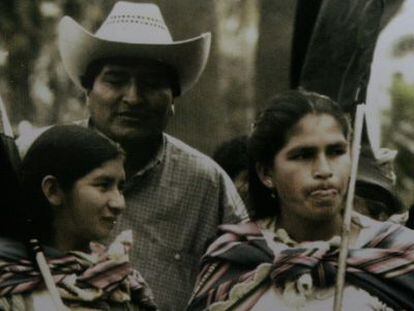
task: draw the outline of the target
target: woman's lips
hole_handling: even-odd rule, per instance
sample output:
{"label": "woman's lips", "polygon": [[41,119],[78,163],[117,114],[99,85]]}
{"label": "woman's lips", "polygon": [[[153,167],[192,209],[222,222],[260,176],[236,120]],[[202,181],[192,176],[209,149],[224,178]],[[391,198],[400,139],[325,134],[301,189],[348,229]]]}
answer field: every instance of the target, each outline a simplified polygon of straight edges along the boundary
{"label": "woman's lips", "polygon": [[105,224],[106,224],[111,227],[115,226],[116,222],[117,222],[117,218],[113,217],[106,217],[102,218],[102,219]]}
{"label": "woman's lips", "polygon": [[334,188],[329,188],[325,189],[318,189],[311,192],[310,195],[314,197],[319,197],[323,198],[326,197],[328,197],[326,198],[335,196],[338,194],[338,190]]}

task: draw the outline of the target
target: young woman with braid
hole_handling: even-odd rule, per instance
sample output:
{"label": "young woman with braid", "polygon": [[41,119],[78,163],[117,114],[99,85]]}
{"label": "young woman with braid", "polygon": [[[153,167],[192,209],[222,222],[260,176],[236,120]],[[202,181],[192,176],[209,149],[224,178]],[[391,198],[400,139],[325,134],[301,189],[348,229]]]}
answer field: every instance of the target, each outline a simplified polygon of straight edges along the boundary
{"label": "young woman with braid", "polygon": [[97,243],[108,237],[118,217],[126,207],[122,191],[122,185],[125,179],[124,162],[124,153],[120,147],[105,137],[92,130],[73,125],[51,127],[33,143],[22,162],[21,169],[21,183],[26,203],[16,210],[16,229],[5,237],[0,237],[0,310],[54,310],[53,293],[46,290],[45,281],[39,270],[31,248],[24,246],[29,238],[37,238],[42,248],[59,295],[68,310],[155,310],[156,306],[152,300],[152,295],[139,273],[130,266],[128,256],[132,238],[128,232],[123,233],[107,248]]}

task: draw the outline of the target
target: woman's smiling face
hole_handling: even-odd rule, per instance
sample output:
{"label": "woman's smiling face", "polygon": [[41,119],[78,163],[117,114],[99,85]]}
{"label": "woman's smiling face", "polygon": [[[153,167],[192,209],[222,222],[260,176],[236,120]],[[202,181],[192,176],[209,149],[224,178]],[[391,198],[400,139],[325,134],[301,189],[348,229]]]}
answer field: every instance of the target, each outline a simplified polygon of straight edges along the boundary
{"label": "woman's smiling face", "polygon": [[288,132],[287,141],[283,148],[275,155],[273,165],[267,173],[270,179],[272,188],[276,190],[279,197],[282,214],[287,213],[309,220],[325,220],[338,214],[342,206],[347,189],[351,163],[348,139],[344,135],[342,128],[336,119],[328,114],[307,114],[297,122],[295,126]]}
{"label": "woman's smiling face", "polygon": [[60,216],[65,220],[58,222],[65,225],[56,229],[60,231],[65,232],[66,236],[74,238],[74,244],[84,244],[93,241],[98,241],[108,237],[116,222],[118,217],[125,208],[125,201],[122,192],[122,186],[125,180],[125,174],[123,166],[123,156],[106,162],[99,167],[91,171],[90,173],[76,181],[72,189],[64,194],[64,202]]}

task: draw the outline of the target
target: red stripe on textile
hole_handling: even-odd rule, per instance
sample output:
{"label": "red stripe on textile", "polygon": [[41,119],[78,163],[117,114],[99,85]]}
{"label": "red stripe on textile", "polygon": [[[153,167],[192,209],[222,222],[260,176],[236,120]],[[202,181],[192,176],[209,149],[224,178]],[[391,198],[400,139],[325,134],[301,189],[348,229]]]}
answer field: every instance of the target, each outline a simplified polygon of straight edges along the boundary
{"label": "red stripe on textile", "polygon": [[107,261],[98,263],[94,266],[91,267],[83,272],[81,278],[84,279],[91,277],[95,275],[103,272],[107,270],[110,270],[118,266],[122,266],[126,265],[129,266],[129,262],[118,262],[113,260],[109,260]]}
{"label": "red stripe on textile", "polygon": [[207,250],[206,254],[203,256],[211,256],[212,253],[222,249],[222,248],[228,244],[230,244],[235,245],[232,243],[237,242],[241,241],[240,240],[238,236],[230,233],[227,233],[218,238],[215,242],[211,244]]}
{"label": "red stripe on textile", "polygon": [[394,257],[390,256],[377,261],[376,262],[364,267],[364,270],[366,270],[372,273],[378,274],[381,273],[387,273],[391,271],[391,270],[395,270],[408,267],[409,265],[413,265],[414,263],[414,258],[411,258],[401,257],[396,254],[398,256]]}
{"label": "red stripe on textile", "polygon": [[79,279],[79,281],[85,282],[97,288],[102,289],[106,289],[110,290],[109,287],[113,284],[121,281],[127,277],[131,272],[132,270],[128,262],[123,264],[111,267],[111,268],[106,270],[96,269],[98,270],[93,269],[94,274],[89,273],[92,271],[86,271],[87,278],[83,274]]}

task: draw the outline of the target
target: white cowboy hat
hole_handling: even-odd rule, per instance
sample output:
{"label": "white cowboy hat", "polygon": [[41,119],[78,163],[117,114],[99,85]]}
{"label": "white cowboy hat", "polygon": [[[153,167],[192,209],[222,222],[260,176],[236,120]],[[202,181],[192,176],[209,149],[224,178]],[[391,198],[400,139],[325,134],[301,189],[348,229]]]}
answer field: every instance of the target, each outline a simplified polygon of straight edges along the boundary
{"label": "white cowboy hat", "polygon": [[211,33],[204,33],[197,37],[181,41],[173,41],[167,26],[164,21],[158,6],[154,4],[142,3],[134,3],[121,1],[116,3],[106,19],[94,35],[88,32],[70,17],[64,16],[60,22],[58,31],[59,37],[59,48],[63,64],[68,74],[75,84],[81,88],[81,76],[85,74],[88,65],[95,60],[113,57],[131,57],[152,59],[172,66],[177,71],[180,88],[180,94],[186,93],[197,81],[206,65],[210,49]]}

